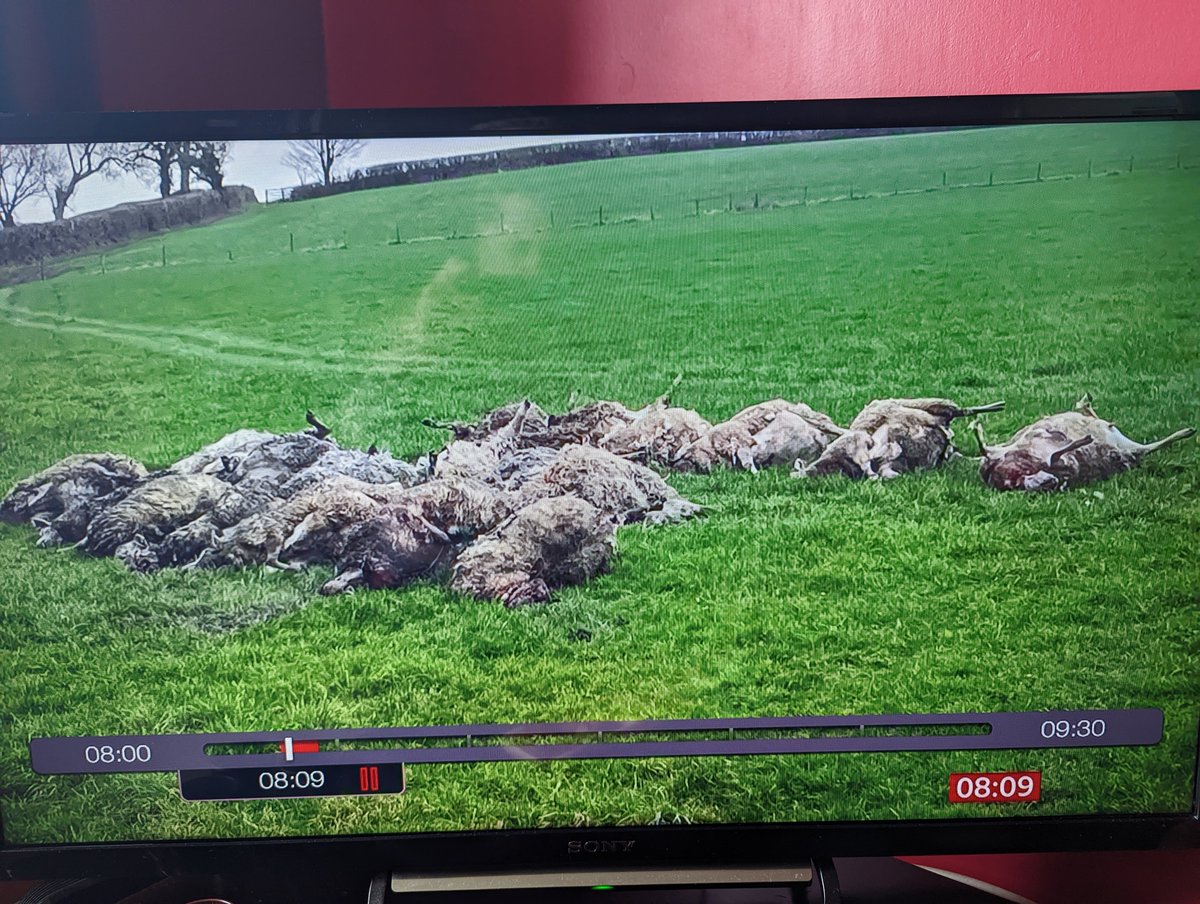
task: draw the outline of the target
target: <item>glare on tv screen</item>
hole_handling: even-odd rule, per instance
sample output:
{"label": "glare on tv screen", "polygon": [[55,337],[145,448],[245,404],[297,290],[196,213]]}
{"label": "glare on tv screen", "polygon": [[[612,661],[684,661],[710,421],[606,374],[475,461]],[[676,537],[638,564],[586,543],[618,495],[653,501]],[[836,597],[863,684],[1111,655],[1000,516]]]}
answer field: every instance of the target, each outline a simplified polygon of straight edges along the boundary
{"label": "glare on tv screen", "polygon": [[0,805],[5,843],[18,845],[576,827],[1182,814],[1192,807],[1200,710],[1200,452],[1193,434],[1200,394],[1200,124],[1149,122],[983,128],[397,140],[183,141],[0,147],[0,728]]}

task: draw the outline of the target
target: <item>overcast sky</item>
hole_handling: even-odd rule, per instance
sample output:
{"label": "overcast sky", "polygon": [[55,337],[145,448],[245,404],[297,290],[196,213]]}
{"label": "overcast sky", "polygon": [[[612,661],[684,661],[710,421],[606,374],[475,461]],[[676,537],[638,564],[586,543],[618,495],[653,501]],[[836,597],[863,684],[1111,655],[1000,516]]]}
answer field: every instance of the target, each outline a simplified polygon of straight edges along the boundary
{"label": "overcast sky", "polygon": [[[570,136],[542,137],[477,137],[414,139],[379,139],[367,141],[364,149],[348,166],[353,169],[381,163],[419,159],[570,140]],[[279,162],[289,149],[287,141],[244,141],[230,143],[230,156],[225,168],[225,183],[246,185],[253,188],[260,200],[264,200],[264,190],[295,186],[301,182],[295,171]],[[157,188],[147,188],[134,176],[123,174],[114,179],[95,176],[81,182],[72,200],[70,215],[107,207],[119,203],[158,197]],[[47,199],[40,197],[21,206],[17,213],[18,222],[32,222],[52,219],[51,207]]]}

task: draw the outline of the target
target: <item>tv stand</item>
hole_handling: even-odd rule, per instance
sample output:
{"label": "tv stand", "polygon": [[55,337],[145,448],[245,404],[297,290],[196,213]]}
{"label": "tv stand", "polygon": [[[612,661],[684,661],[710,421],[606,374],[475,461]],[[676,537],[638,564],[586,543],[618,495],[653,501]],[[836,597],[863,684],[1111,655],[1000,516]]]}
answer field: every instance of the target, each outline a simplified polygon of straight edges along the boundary
{"label": "tv stand", "polygon": [[368,896],[369,904],[417,904],[422,901],[487,902],[491,904],[546,901],[562,902],[606,900],[614,904],[693,904],[700,901],[716,904],[841,904],[836,871],[831,860],[816,859],[790,866],[707,866],[688,868],[660,868],[633,866],[563,870],[538,870],[483,873],[395,873],[375,877]]}

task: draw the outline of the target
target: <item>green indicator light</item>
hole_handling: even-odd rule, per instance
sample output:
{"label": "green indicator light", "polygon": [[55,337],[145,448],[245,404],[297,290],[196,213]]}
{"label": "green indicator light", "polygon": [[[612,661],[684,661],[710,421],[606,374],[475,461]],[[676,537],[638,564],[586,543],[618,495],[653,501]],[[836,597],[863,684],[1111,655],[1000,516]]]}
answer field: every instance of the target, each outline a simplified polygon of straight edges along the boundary
{"label": "green indicator light", "polygon": [[597,885],[592,887],[592,890],[601,891],[614,890],[614,886],[610,885]]}

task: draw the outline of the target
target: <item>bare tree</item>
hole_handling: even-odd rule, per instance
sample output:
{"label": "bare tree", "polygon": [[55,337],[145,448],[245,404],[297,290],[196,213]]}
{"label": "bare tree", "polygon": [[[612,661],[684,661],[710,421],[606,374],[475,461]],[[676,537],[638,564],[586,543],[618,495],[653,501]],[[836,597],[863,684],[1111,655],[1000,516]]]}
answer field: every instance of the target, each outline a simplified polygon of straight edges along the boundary
{"label": "bare tree", "polygon": [[180,141],[152,141],[142,143],[126,144],[122,146],[119,164],[125,170],[134,174],[149,187],[157,187],[161,197],[166,198],[171,192],[174,182],[173,170],[179,158]]}
{"label": "bare tree", "polygon": [[31,198],[44,192],[50,173],[50,157],[47,145],[27,144],[0,145],[0,225],[8,229],[16,225],[15,214],[18,208]]}
{"label": "bare tree", "polygon": [[356,157],[364,149],[366,142],[360,139],[313,139],[289,141],[289,149],[280,162],[294,169],[303,184],[310,180],[318,180],[325,186],[332,184],[339,163],[344,163]]}
{"label": "bare tree", "polygon": [[177,142],[175,149],[175,164],[179,172],[179,193],[186,193],[191,191],[191,179],[193,171],[190,147],[190,142]]}
{"label": "bare tree", "polygon": [[73,196],[79,184],[86,179],[97,174],[111,175],[121,156],[121,149],[119,145],[93,142],[67,144],[50,149],[47,167],[49,176],[45,189],[52,206],[53,213],[56,220],[63,219]]}
{"label": "bare tree", "polygon": [[177,161],[181,174],[181,191],[190,190],[190,175],[194,175],[213,189],[222,189],[224,174],[223,170],[229,156],[229,147],[227,142],[180,142]]}

